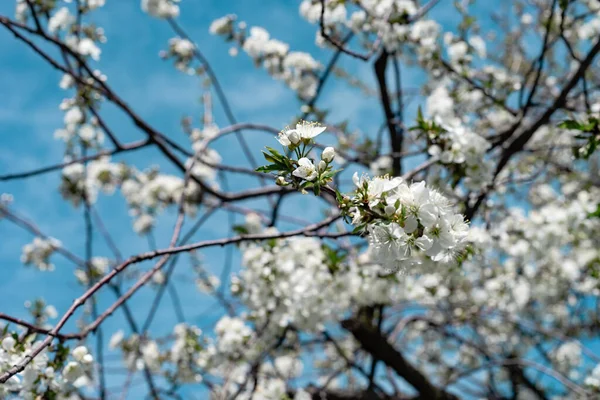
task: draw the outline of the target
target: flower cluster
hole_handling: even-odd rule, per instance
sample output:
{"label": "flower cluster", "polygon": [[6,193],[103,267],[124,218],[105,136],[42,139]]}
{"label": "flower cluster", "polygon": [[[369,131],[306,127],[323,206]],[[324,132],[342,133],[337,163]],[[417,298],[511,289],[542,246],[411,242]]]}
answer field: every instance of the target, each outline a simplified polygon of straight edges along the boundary
{"label": "flower cluster", "polygon": [[141,7],[143,11],[154,17],[167,19],[168,18],[176,18],[179,14],[179,8],[178,4],[179,0],[141,0]]}
{"label": "flower cluster", "polygon": [[166,341],[173,341],[170,347],[164,345],[165,340],[155,340],[135,334],[125,337],[125,333],[121,330],[114,333],[109,342],[110,349],[120,349],[127,368],[133,371],[147,369],[153,372],[162,374],[171,381],[180,380],[181,382],[196,383],[203,381],[199,369],[205,365],[206,356],[205,349],[205,340],[202,336],[202,331],[196,327],[182,323],[175,326],[172,334]]}
{"label": "flower cluster", "polygon": [[41,271],[54,271],[54,265],[50,262],[50,258],[54,253],[62,245],[60,241],[52,237],[45,238],[35,237],[32,242],[23,246],[21,260],[25,265],[32,265]]}
{"label": "flower cluster", "polygon": [[103,97],[100,92],[92,88],[97,81],[104,82],[107,78],[99,71],[94,69],[92,78],[91,76],[76,79],[70,74],[64,74],[59,84],[60,88],[64,90],[76,89],[73,97],[64,98],[59,107],[65,113],[63,119],[64,127],[55,130],[54,137],[65,142],[66,146],[65,157],[67,160],[81,156],[83,152],[90,150],[101,150],[104,143],[104,133],[100,126],[100,123],[93,113],[94,109],[97,110]]}
{"label": "flower cluster", "polygon": [[156,341],[146,338],[142,338],[137,334],[133,334],[125,339],[124,331],[117,331],[112,336],[109,342],[110,349],[121,349],[126,367],[131,370],[143,370],[145,367],[154,372],[160,371],[162,362],[166,359],[165,355],[161,356],[159,347]]}
{"label": "flower cluster", "polygon": [[240,318],[224,316],[216,323],[214,330],[217,336],[216,339],[216,349],[219,355],[231,359],[237,359],[244,356],[247,349],[246,345],[254,338],[254,331]]}
{"label": "flower cluster", "polygon": [[[351,223],[356,226],[355,232],[367,232],[372,258],[378,263],[390,270],[395,271],[420,262],[420,258],[414,255],[422,253],[434,261],[450,262],[459,258],[465,246],[468,228],[462,215],[453,213],[447,199],[440,193],[425,186],[425,182],[409,184],[399,177],[393,178],[386,176],[371,179],[365,176],[359,177],[357,172],[352,177],[357,190],[349,196],[344,196],[335,190],[336,197],[343,214],[351,219]],[[333,148],[329,147],[323,150],[320,161],[317,166],[307,156],[313,148],[314,138],[326,129],[314,123],[304,122],[291,129],[286,129],[279,134],[278,141],[290,152],[294,152],[298,160],[287,157],[270,148],[264,157],[273,164],[256,169],[262,172],[274,172],[278,174],[277,183],[283,186],[291,184],[302,191],[310,185],[317,196],[337,172],[329,166],[335,155]]]}
{"label": "flower cluster", "polygon": [[427,129],[422,132],[426,135],[429,144],[428,153],[432,156],[438,158],[440,162],[446,166],[451,168],[456,177],[465,177],[464,183],[466,187],[475,190],[482,188],[492,180],[492,166],[484,157],[491,146],[489,142],[483,137],[471,131],[462,124],[446,125],[441,123],[432,125],[438,129]]}
{"label": "flower cluster", "polygon": [[213,35],[233,35],[235,27],[234,23],[236,19],[236,15],[231,14],[218,18],[212,22],[209,28],[209,33]]}
{"label": "flower cluster", "polygon": [[433,189],[427,188],[424,182],[408,184],[401,178],[377,177],[370,179],[365,176],[360,177],[355,173],[353,179],[357,188],[354,194],[342,203],[343,208],[352,219],[352,223],[360,230],[367,230],[371,254],[374,260],[390,270],[395,271],[419,263],[420,259],[415,255],[422,253],[434,261],[452,262],[458,258],[465,246],[468,228],[462,215],[452,212],[448,199]]}
{"label": "flower cluster", "polygon": [[171,347],[169,357],[171,362],[176,366],[176,370],[173,374],[172,378],[177,379],[183,382],[198,382],[202,381],[202,377],[197,370],[203,362],[201,357],[203,350],[204,344],[201,338],[202,332],[199,328],[182,323],[175,326],[173,331],[175,339]]}
{"label": "flower cluster", "polygon": [[274,243],[253,244],[244,247],[242,262],[245,267],[234,281],[232,289],[251,310],[251,318],[260,321],[270,321],[274,325],[282,328],[292,325],[299,329],[313,331],[326,321],[334,318],[336,311],[348,304],[339,296],[334,307],[324,307],[323,303],[343,292],[344,283],[338,280],[332,275],[326,262],[326,257],[318,240],[311,238],[296,238],[285,240],[279,240]]}
{"label": "flower cluster", "polygon": [[[81,148],[90,149],[101,149],[104,142],[104,132],[99,128],[97,119],[94,117],[90,118],[85,111],[85,109],[81,107],[72,99],[67,99],[62,102],[60,108],[65,110],[64,121],[64,128],[57,129],[54,134],[55,138],[64,141],[67,147],[65,152],[71,156],[77,155]],[[65,75],[67,82],[64,77],[61,85],[67,88],[72,84],[70,81],[70,75]]]}
{"label": "flower cluster", "polygon": [[[184,208],[187,213],[193,214],[202,200],[202,192],[200,186],[191,179],[185,186],[184,178],[173,175],[161,174],[155,169],[141,171],[121,163],[113,163],[107,156],[90,162],[86,166],[80,163],[71,164],[63,168],[60,190],[64,198],[69,200],[77,207],[85,198],[89,203],[95,203],[99,190],[106,194],[112,194],[118,187],[125,198],[130,208],[130,212],[136,219],[134,223],[134,230],[139,233],[147,233],[153,226],[155,217],[160,211],[169,206],[178,204],[182,196],[184,196]],[[220,156],[214,150],[207,148],[196,154],[196,161],[192,168],[192,174],[195,178],[206,180],[208,185],[214,185],[215,170],[208,166],[220,162]],[[193,146],[198,149],[202,141],[198,139]],[[189,166],[193,159],[189,159],[187,165]]]}
{"label": "flower cluster", "polygon": [[[147,233],[154,224],[155,216],[166,207],[179,204],[183,195],[184,212],[194,216],[203,199],[203,192],[200,186],[194,179],[190,179],[186,185],[183,178],[173,175],[161,174],[155,168],[144,172],[131,167],[120,183],[121,191],[130,208],[130,214],[135,217],[134,230],[141,234]],[[214,150],[205,146],[207,142],[217,130],[206,127],[203,131],[195,129],[191,132],[190,137],[195,156],[187,160],[185,166],[191,169],[191,177],[204,181],[206,185],[216,187],[216,172],[212,165],[218,164],[221,160],[220,155]]]}
{"label": "flower cluster", "polygon": [[136,218],[134,225],[134,230],[140,234],[147,233],[152,227],[154,223],[154,215],[159,211],[170,205],[177,205],[182,197],[185,199],[184,204],[186,212],[193,214],[196,210],[197,205],[201,200],[201,191],[199,186],[193,182],[188,182],[187,186],[182,178],[176,176],[163,174],[158,174],[152,171],[148,173],[139,171],[135,171],[128,179],[124,180],[121,186],[121,191],[129,205],[131,214]]}
{"label": "flower cluster", "polygon": [[326,130],[326,127],[320,126],[318,123],[304,122],[296,124],[295,128],[287,128],[280,132],[278,139],[281,145],[285,146],[293,150],[297,149],[301,144],[306,145],[311,143],[314,138]]}
{"label": "flower cluster", "polygon": [[556,364],[558,370],[568,375],[575,368],[579,367],[582,362],[582,349],[580,341],[567,341],[562,344],[551,353],[551,357]]}
{"label": "flower cluster", "polygon": [[195,51],[195,45],[190,40],[176,37],[169,40],[169,47],[168,51],[163,52],[160,54],[163,59],[173,58],[175,62],[175,67],[181,71],[190,74],[194,74],[194,69],[190,67],[191,62],[193,59]]}
{"label": "flower cluster", "polygon": [[[393,52],[400,50],[402,45],[412,45],[420,58],[431,60],[439,51],[439,44],[437,43],[440,31],[440,27],[437,22],[423,18],[409,24],[410,18],[417,13],[418,9],[414,2],[410,0],[376,1],[369,1],[361,2],[361,6],[353,9],[348,3],[331,0],[326,0],[323,18],[323,23],[330,35],[339,35],[343,28],[347,28],[364,38],[363,45],[369,49],[375,44],[370,37],[379,37],[388,51]],[[300,6],[300,14],[311,23],[320,25],[322,8],[321,1],[311,0],[304,0]],[[320,45],[326,45],[327,43],[318,30],[316,42]]]}
{"label": "flower cluster", "polygon": [[444,131],[438,135],[433,136],[429,138],[433,143],[428,150],[430,155],[439,157],[440,161],[445,164],[460,164],[464,163],[473,169],[476,164],[481,162],[483,156],[490,146],[489,142],[484,138],[470,131],[463,126],[443,126]]}
{"label": "flower cluster", "polygon": [[[432,264],[430,269],[423,265],[419,271],[401,278],[392,278],[382,273],[382,266],[376,262],[377,249],[370,248],[368,252],[359,255],[333,250],[314,238],[289,238],[242,244],[242,269],[238,275],[232,278],[231,291],[249,308],[248,319],[260,325],[269,322],[277,331],[292,326],[303,331],[312,332],[317,331],[327,323],[342,318],[344,311],[352,307],[368,306],[376,304],[393,304],[403,300],[416,301],[431,301],[448,295],[449,290],[445,287],[442,276],[451,270],[436,268],[440,263],[427,258],[422,260],[422,264]],[[250,213],[245,226],[250,233],[277,233],[274,228],[265,228],[255,223],[254,218]],[[250,331],[245,331],[247,338]]]}
{"label": "flower cluster", "polygon": [[[289,45],[276,39],[272,39],[267,31],[260,27],[251,27],[248,34],[245,30],[245,23],[238,24],[239,30],[236,30],[233,23],[235,16],[229,15],[215,20],[211,25],[209,33],[222,36],[228,41],[234,41],[253,59],[256,65],[262,65],[273,78],[285,82],[292,90],[296,91],[299,97],[304,100],[310,99],[315,95],[318,84],[318,71],[323,67],[308,53],[289,50]],[[231,55],[237,55],[237,48],[232,48]]]}
{"label": "flower cluster", "polygon": [[83,377],[90,374],[94,359],[85,346],[79,346],[72,350],[72,354],[73,360],[67,363],[63,370],[63,376],[67,382],[75,382]]}
{"label": "flower cluster", "polygon": [[217,276],[204,273],[201,277],[196,280],[196,285],[199,291],[203,293],[209,294],[214,292],[218,288],[220,284],[220,280]]}
{"label": "flower cluster", "polygon": [[595,392],[600,393],[600,364],[598,364],[587,377],[586,377],[584,382],[587,387],[594,390]]}
{"label": "flower cluster", "polygon": [[[75,393],[77,389],[90,384],[93,370],[93,358],[85,346],[79,346],[73,349],[69,358],[68,348],[60,346],[52,351],[47,349],[34,358],[32,362],[27,365],[23,372],[13,376],[4,385],[0,385],[0,398],[10,398],[15,395],[23,399],[52,398],[60,394],[65,399],[71,394]],[[20,339],[16,333],[8,335],[5,330],[4,336],[0,335],[0,373],[6,371],[30,353],[40,343],[35,341],[35,335],[30,335]],[[50,356],[54,352],[55,356],[52,360]]]}
{"label": "flower cluster", "polygon": [[[104,30],[101,28],[97,28],[92,25],[86,26],[80,26],[76,25],[77,19],[70,11],[67,7],[62,7],[53,13],[48,22],[48,30],[52,33],[67,32],[64,40],[65,44],[74,51],[85,58],[89,57],[96,61],[100,59],[101,51],[97,44],[105,42]],[[83,14],[89,12],[104,5],[105,0],[93,0],[84,2],[78,7]]]}
{"label": "flower cluster", "polygon": [[506,276],[507,283],[517,278],[520,270],[521,280],[526,281],[527,297],[535,298],[538,305],[565,307],[560,301],[561,297],[565,302],[570,293],[580,293],[584,295],[598,295],[600,287],[599,272],[600,268],[597,236],[600,230],[598,224],[588,216],[597,209],[597,197],[600,193],[596,188],[593,192],[580,191],[575,185],[564,187],[563,192],[566,198],[558,197],[551,185],[542,185],[531,192],[532,204],[544,204],[527,215],[517,210],[511,210],[503,220],[497,222],[491,233],[496,239],[496,250],[502,252],[504,261],[502,273],[497,276],[485,276],[486,285],[490,286],[502,276]]}
{"label": "flower cluster", "polygon": [[314,138],[327,129],[317,123],[302,121],[293,128],[285,128],[279,135],[277,139],[287,152],[293,152],[297,159],[290,158],[267,146],[268,152],[263,152],[265,159],[273,164],[256,168],[260,172],[272,172],[277,174],[276,183],[281,186],[291,185],[305,192],[305,187],[312,186],[314,193],[318,195],[320,191],[333,177],[338,171],[333,170],[331,165],[335,157],[335,151],[331,146],[322,150],[321,159],[316,165],[310,155],[314,147]]}
{"label": "flower cluster", "polygon": [[[219,164],[221,158],[215,151],[203,145],[203,141],[208,138],[204,131],[199,135],[191,135],[195,152],[195,159],[192,171],[193,178],[184,188],[184,180],[180,177],[160,173],[155,169],[140,171],[123,163],[111,162],[110,157],[102,157],[87,163],[73,163],[63,167],[60,188],[61,195],[75,206],[79,206],[84,200],[91,204],[95,202],[100,191],[110,196],[119,187],[128,204],[131,214],[135,217],[134,230],[140,234],[147,233],[154,225],[156,215],[166,207],[177,204],[183,196],[186,213],[193,214],[202,200],[200,186],[193,180],[202,178],[210,186],[215,186],[216,171],[209,165]],[[76,89],[73,96],[62,101],[60,108],[65,112],[63,128],[56,130],[55,137],[66,143],[65,162],[81,157],[89,150],[103,151],[104,135],[101,122],[93,115],[98,109],[102,95],[90,87],[107,78],[98,71],[93,71],[94,76],[77,78],[67,73],[61,78],[60,87],[65,90]],[[66,32],[65,42],[73,49],[83,55],[97,58],[101,52],[94,45],[105,40],[101,28],[76,26],[76,18],[66,6],[55,11],[49,21],[49,29],[53,32]],[[188,71],[195,47],[191,41],[177,37],[170,41],[168,57],[174,57],[177,68]],[[142,0],[142,9],[157,18],[172,18],[178,16],[178,0]],[[89,0],[79,3],[82,12],[87,12],[104,5],[105,0]],[[54,11],[54,2],[48,2],[48,12]],[[79,277],[81,281],[87,280],[80,270]],[[190,166],[193,161],[189,158],[185,165]],[[83,35],[74,35],[79,30],[83,31]],[[22,10],[24,17],[27,10]]]}
{"label": "flower cluster", "polygon": [[85,199],[89,204],[93,204],[96,200],[99,191],[109,195],[114,193],[114,191],[128,173],[127,167],[123,164],[115,164],[110,162],[109,158],[105,157],[90,162],[86,166],[80,163],[73,163],[63,168],[61,184],[59,189],[63,197],[68,200],[76,207]]}
{"label": "flower cluster", "polygon": [[81,269],[79,268],[74,271],[74,273],[79,283],[85,286],[89,285],[91,281],[94,282],[108,272],[111,263],[109,259],[104,257],[93,257],[89,263],[89,270]]}
{"label": "flower cluster", "polygon": [[48,305],[42,298],[38,298],[33,301],[25,301],[24,305],[30,315],[31,315],[32,321],[36,326],[46,329],[52,329],[52,324],[48,321],[58,318],[58,312],[53,305]]}
{"label": "flower cluster", "polygon": [[290,395],[289,384],[290,380],[298,377],[302,372],[303,364],[299,358],[287,355],[283,355],[276,358],[272,361],[265,361],[256,367],[257,375],[256,381],[254,386],[246,385],[246,387],[241,387],[252,365],[248,364],[241,364],[224,374],[227,378],[223,386],[213,387],[213,394],[227,398],[234,396],[242,400],[261,399],[278,399],[301,400],[309,400],[313,398],[308,392],[302,389],[296,390],[293,395]]}
{"label": "flower cluster", "polygon": [[446,32],[444,35],[444,41],[449,60],[451,64],[458,67],[461,64],[467,63],[472,60],[472,56],[470,53],[471,48],[480,58],[485,58],[486,54],[486,45],[484,40],[479,36],[471,36],[468,41],[464,41],[459,37],[458,37],[451,32]]}

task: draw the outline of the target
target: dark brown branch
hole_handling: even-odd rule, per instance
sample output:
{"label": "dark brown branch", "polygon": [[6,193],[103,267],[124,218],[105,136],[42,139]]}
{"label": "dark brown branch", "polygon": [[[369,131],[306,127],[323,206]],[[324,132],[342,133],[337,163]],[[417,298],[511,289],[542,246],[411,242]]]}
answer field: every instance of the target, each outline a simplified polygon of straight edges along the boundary
{"label": "dark brown branch", "polygon": [[342,327],[349,331],[360,344],[363,350],[385,363],[417,390],[422,397],[433,400],[458,400],[457,397],[438,388],[420,371],[410,364],[401,353],[396,350],[374,327],[370,326],[356,319],[347,319],[342,322]]}
{"label": "dark brown branch", "polygon": [[374,45],[372,50],[365,54],[361,54],[347,48],[345,42],[341,42],[329,35],[326,31],[324,20],[324,16],[326,7],[325,0],[320,0],[321,8],[320,19],[319,23],[320,27],[320,33],[323,38],[334,46],[340,51],[353,57],[359,59],[363,61],[367,61],[376,51],[378,46]]}
{"label": "dark brown branch", "polygon": [[[600,39],[594,45],[571,78],[563,88],[558,96],[550,107],[537,120],[506,147],[502,154],[495,171],[494,178],[498,176],[513,156],[523,149],[539,128],[549,123],[551,118],[565,103],[571,91],[577,84],[591,65],[596,56],[600,51]],[[474,205],[465,209],[465,218],[472,219],[474,215],[487,196],[488,192],[484,191],[478,198]]]}
{"label": "dark brown branch", "polygon": [[26,328],[28,331],[52,336],[62,340],[80,339],[80,334],[66,334],[52,333],[51,330],[39,327],[32,324],[26,321],[0,312],[0,320],[4,320]]}
{"label": "dark brown branch", "polygon": [[[389,135],[391,148],[393,153],[401,153],[403,145],[403,134],[397,130],[397,126],[394,122],[395,118],[394,113],[392,110],[391,103],[387,87],[386,76],[386,72],[389,55],[389,53],[384,49],[374,64],[374,69],[378,84],[380,96],[380,100],[383,108]],[[400,176],[402,173],[401,158],[394,157],[392,167],[394,176]]]}

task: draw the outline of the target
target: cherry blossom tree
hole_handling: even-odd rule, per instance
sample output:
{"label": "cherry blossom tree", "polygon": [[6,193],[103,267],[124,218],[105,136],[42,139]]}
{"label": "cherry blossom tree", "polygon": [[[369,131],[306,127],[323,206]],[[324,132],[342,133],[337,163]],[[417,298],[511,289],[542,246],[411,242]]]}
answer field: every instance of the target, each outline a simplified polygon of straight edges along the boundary
{"label": "cherry blossom tree", "polygon": [[[22,245],[22,266],[39,270],[40,277],[71,265],[81,293],[61,312],[40,299],[29,302],[30,319],[17,318],[0,309],[0,398],[47,399],[107,399],[132,397],[134,381],[140,380],[144,398],[285,399],[588,399],[600,397],[600,358],[597,344],[600,321],[600,178],[598,171],[600,92],[600,3],[596,0],[510,0],[491,8],[489,1],[389,0],[301,0],[293,24],[312,24],[319,55],[296,50],[260,26],[249,26],[242,15],[225,15],[206,27],[205,37],[256,67],[256,74],[267,74],[297,95],[297,114],[286,116],[288,127],[238,122],[215,66],[178,20],[187,0],[141,0],[141,11],[172,29],[158,58],[174,63],[175,71],[203,83],[200,118],[183,117],[180,132],[162,132],[120,94],[102,70],[102,44],[110,39],[92,17],[99,8],[109,9],[113,0],[16,0],[16,15],[0,15],[0,26],[57,73],[65,126],[55,127],[54,138],[65,143],[63,160],[31,170],[2,171],[0,182],[19,181],[59,173],[61,198],[84,216],[85,255],[78,254],[24,216],[18,200],[6,192],[0,199],[0,222],[31,233],[31,242]],[[110,195],[126,205],[132,218],[120,228],[152,239],[160,219],[171,218],[171,240],[136,255],[125,252],[112,236],[95,204]],[[354,120],[337,120],[318,103],[331,79],[347,83],[366,104],[377,104],[378,132],[359,131]],[[174,273],[183,264],[191,266],[199,297],[183,299],[188,304],[214,298],[222,316],[214,323],[196,327],[181,313]],[[196,234],[220,210],[231,216],[230,235],[208,240]],[[150,326],[169,295],[179,322],[166,335],[155,335]],[[123,127],[105,118],[107,107],[115,108],[135,128],[138,140],[124,141]],[[133,152],[155,149],[169,167],[165,170],[128,158]],[[215,145],[231,135],[243,153],[245,165],[218,152]],[[214,248],[226,254],[220,275],[211,273],[202,254]],[[150,286],[154,299],[143,309],[130,307],[129,299]],[[432,18],[437,7],[451,8],[460,17],[451,24]],[[351,62],[370,72],[375,86],[345,67]],[[253,182],[249,190],[229,190],[228,178]],[[402,76],[409,68],[425,77],[416,88]],[[321,217],[315,221],[298,210],[298,197]],[[93,234],[102,238],[112,253],[103,255],[94,248]],[[122,318],[122,329],[108,332],[104,323],[111,318]],[[272,137],[262,152],[253,145],[257,135]],[[110,369],[121,368],[123,375],[116,389]],[[223,121],[213,115],[213,108],[223,110]],[[113,296],[109,304],[98,301],[100,296]]]}

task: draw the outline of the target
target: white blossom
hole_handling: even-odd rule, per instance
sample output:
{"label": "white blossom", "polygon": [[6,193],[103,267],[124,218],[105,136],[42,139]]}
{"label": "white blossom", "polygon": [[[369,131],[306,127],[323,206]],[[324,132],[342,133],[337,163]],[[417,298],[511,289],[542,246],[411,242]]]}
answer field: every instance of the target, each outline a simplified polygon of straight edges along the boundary
{"label": "white blossom", "polygon": [[26,265],[33,265],[41,271],[54,271],[54,265],[50,262],[50,258],[54,253],[62,245],[60,241],[51,237],[45,238],[35,237],[31,243],[25,245],[22,250],[21,262],[22,262]]}
{"label": "white blossom", "polygon": [[307,158],[302,158],[298,160],[298,167],[293,171],[293,175],[302,179],[309,181],[313,181],[319,175],[313,163]]}
{"label": "white blossom", "polygon": [[193,43],[187,39],[175,38],[171,40],[171,44],[175,52],[179,55],[183,57],[189,57],[193,55],[195,47]]}
{"label": "white blossom", "polygon": [[92,39],[88,38],[82,38],[78,43],[77,50],[81,55],[86,56],[90,56],[94,60],[98,61],[100,57],[101,51],[99,47],[95,43]]}
{"label": "white blossom", "polygon": [[213,21],[209,28],[209,32],[214,35],[224,35],[229,34],[233,32],[233,24],[235,20],[235,15],[227,15]]}
{"label": "white blossom", "polygon": [[159,18],[175,18],[179,16],[179,6],[176,4],[179,0],[141,0],[141,6],[142,10],[152,16]]}
{"label": "white blossom", "polygon": [[48,22],[48,29],[51,33],[55,33],[60,30],[65,30],[76,21],[76,17],[72,15],[67,7],[62,7],[52,15]]}

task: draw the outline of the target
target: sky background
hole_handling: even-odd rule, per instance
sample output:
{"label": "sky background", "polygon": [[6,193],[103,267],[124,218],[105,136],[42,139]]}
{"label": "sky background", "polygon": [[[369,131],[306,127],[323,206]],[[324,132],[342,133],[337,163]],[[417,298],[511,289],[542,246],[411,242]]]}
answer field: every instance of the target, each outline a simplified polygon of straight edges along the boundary
{"label": "sky background", "polygon": [[[219,37],[209,35],[208,27],[214,19],[229,13],[237,14],[239,20],[266,28],[272,36],[289,44],[291,50],[308,51],[325,65],[331,55],[314,46],[315,27],[301,18],[298,12],[299,1],[265,0],[182,0],[179,21],[212,65],[226,93],[238,121],[263,123],[282,129],[298,112],[300,104],[294,93],[282,83],[272,80],[266,72],[257,68],[242,51],[235,59],[228,55],[228,45]],[[102,47],[101,61],[94,66],[106,74],[111,87],[147,121],[171,138],[183,144],[189,143],[180,126],[181,116],[192,116],[197,126],[201,111],[198,100],[203,93],[199,80],[176,71],[171,62],[158,58],[159,51],[166,49],[169,38],[175,36],[167,23],[143,14],[138,0],[107,0],[105,7],[92,13],[89,18],[104,29],[108,40]],[[0,175],[57,163],[62,160],[65,144],[53,138],[54,131],[63,126],[63,114],[58,107],[63,98],[72,94],[57,87],[61,75],[13,37],[6,29],[0,30]],[[21,247],[33,239],[32,235],[6,221],[0,221],[0,311],[20,317],[27,317],[24,301],[40,298],[55,306],[60,316],[83,291],[74,278],[72,264],[59,256],[51,258],[57,269],[53,272],[41,272],[20,263]],[[60,240],[67,249],[84,257],[83,210],[63,201],[58,191],[61,173],[55,172],[19,181],[0,182],[0,193],[11,193],[14,197],[13,210],[37,224],[41,231]],[[375,98],[366,98],[356,89],[339,80],[330,80],[318,104],[322,108],[331,108],[330,122],[350,120],[352,128],[373,135],[382,120],[382,113]],[[123,198],[118,193],[112,197],[100,196],[96,207],[124,257],[148,250],[147,239],[134,234]],[[224,312],[211,300],[201,296],[190,278],[189,262],[185,256],[174,274],[188,322],[206,329]],[[106,103],[101,110],[109,126],[124,143],[145,137],[117,110]],[[321,204],[308,196],[295,196],[285,202],[286,213],[314,220],[320,216]],[[157,164],[166,172],[174,172],[155,150],[145,149],[113,159],[125,159],[140,170]],[[198,233],[195,240],[230,236],[226,215],[218,212]],[[232,138],[218,142],[215,147],[226,162],[235,165],[246,165],[236,142]],[[158,336],[170,330],[176,321],[167,297],[151,331]],[[361,63],[344,56],[340,64],[375,88],[371,63]],[[129,303],[139,324],[145,317],[148,303],[156,292],[152,288],[141,290]],[[159,249],[167,246],[175,219],[174,212],[167,212],[159,221],[155,236]],[[220,275],[225,255],[220,248],[201,253],[208,269]],[[456,21],[456,14],[448,0],[433,10],[432,16],[445,25]],[[260,148],[275,141],[264,133],[248,132],[255,157],[260,160]],[[118,312],[103,324],[106,340],[118,329],[129,330]],[[403,87],[418,87],[423,78],[417,71],[404,71]],[[231,177],[229,181],[231,190],[256,187],[256,180]],[[97,233],[94,242],[94,256],[110,256],[108,249]],[[0,14],[14,16],[14,1],[1,1]],[[221,127],[228,125],[218,104],[214,106],[216,122]],[[99,301],[101,307],[115,300],[111,292],[102,291]],[[110,375],[109,383],[122,381],[122,375]],[[72,331],[75,326],[71,322],[64,331]],[[240,266],[236,256],[234,270]]]}

